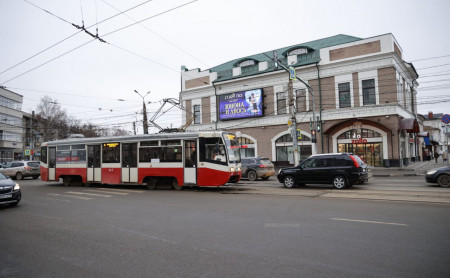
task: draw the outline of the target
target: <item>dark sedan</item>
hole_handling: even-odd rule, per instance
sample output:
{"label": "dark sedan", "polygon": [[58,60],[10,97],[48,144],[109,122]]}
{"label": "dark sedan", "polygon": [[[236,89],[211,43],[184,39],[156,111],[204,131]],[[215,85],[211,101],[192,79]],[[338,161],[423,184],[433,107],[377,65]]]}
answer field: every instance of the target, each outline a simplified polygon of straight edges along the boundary
{"label": "dark sedan", "polygon": [[437,183],[439,186],[444,187],[450,187],[450,167],[448,166],[446,167],[437,168],[427,171],[425,178],[427,182],[432,183]]}
{"label": "dark sedan", "polygon": [[9,178],[4,175],[0,173],[0,205],[7,204],[11,206],[15,206],[20,202],[21,198],[21,190],[19,184],[15,182]]}

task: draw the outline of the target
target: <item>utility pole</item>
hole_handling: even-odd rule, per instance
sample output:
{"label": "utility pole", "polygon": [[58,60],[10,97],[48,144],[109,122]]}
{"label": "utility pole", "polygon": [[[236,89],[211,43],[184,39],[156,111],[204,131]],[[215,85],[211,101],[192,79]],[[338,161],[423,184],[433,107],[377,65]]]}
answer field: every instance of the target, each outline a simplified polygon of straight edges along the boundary
{"label": "utility pole", "polygon": [[150,91],[146,93],[143,97],[137,90],[133,90],[142,98],[143,102],[143,124],[144,134],[148,134],[148,125],[147,116],[145,100],[144,100],[147,95],[150,94]]}
{"label": "utility pole", "polygon": [[264,53],[264,55],[275,62],[275,66],[277,69],[279,64],[284,70],[290,73],[289,87],[288,92],[289,90],[289,101],[293,102],[295,106],[292,112],[292,120],[293,118],[292,126],[294,126],[294,131],[292,131],[293,142],[294,156],[295,162],[294,160],[294,165],[297,165],[299,162],[298,144],[296,132],[296,99],[294,99],[292,80],[295,79],[299,81],[304,84],[307,88],[309,93],[312,97],[313,115],[311,125],[311,137],[313,145],[314,151],[313,153],[317,153],[317,149],[316,140],[317,142],[316,133],[318,128],[316,115],[315,113],[316,109],[315,104],[315,98],[313,88],[307,83],[297,76],[293,67],[288,68],[279,61],[276,54],[276,51],[274,51],[274,56],[273,58]]}
{"label": "utility pole", "polygon": [[300,159],[300,157],[298,149],[298,144],[297,129],[296,114],[297,110],[296,99],[294,96],[293,87],[293,80],[295,77],[295,71],[296,70],[291,67],[290,68],[290,76],[288,86],[288,91],[289,107],[291,114],[291,134],[293,142],[294,162],[294,166],[295,166],[299,163]]}

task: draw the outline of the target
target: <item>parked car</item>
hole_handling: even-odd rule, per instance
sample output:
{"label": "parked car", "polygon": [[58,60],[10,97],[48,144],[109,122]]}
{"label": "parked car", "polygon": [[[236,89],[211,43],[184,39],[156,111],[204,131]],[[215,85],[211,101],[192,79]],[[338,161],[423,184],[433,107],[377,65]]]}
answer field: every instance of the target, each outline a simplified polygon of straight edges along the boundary
{"label": "parked car", "polygon": [[432,169],[427,171],[426,174],[425,178],[427,182],[432,183],[437,183],[439,186],[444,187],[450,187],[450,168],[448,165],[447,167],[443,167]]}
{"label": "parked car", "polygon": [[368,167],[361,158],[354,154],[350,153],[332,153],[330,154],[325,154],[313,155],[301,162],[298,166],[289,168],[280,169],[277,177],[280,183],[283,183],[286,188],[292,188],[299,185],[312,184],[331,184],[338,189],[342,189],[350,187],[354,184],[362,184],[368,180]]}
{"label": "parked car", "polygon": [[5,167],[0,169],[0,173],[1,173],[14,179],[21,180],[25,177],[32,177],[33,179],[37,179],[40,175],[40,162],[38,161],[11,161],[13,162],[9,162],[4,166]]}
{"label": "parked car", "polygon": [[268,158],[260,157],[246,157],[241,159],[242,177],[247,177],[249,180],[254,181],[260,178],[264,180],[268,180],[271,176],[275,175],[274,165]]}
{"label": "parked car", "polygon": [[20,202],[21,198],[21,192],[20,185],[4,175],[0,173],[0,205],[7,204],[11,206],[15,206]]}

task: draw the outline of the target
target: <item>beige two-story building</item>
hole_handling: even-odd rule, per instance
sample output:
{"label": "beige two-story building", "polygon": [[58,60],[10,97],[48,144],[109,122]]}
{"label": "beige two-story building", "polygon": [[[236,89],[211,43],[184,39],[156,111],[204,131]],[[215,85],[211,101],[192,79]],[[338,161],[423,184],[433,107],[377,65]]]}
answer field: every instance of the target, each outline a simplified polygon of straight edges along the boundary
{"label": "beige two-story building", "polygon": [[[199,69],[188,70],[184,65],[181,72],[182,89],[180,93],[180,101],[187,110],[183,115],[183,123],[187,122],[195,115],[194,123],[189,126],[189,130],[228,130],[239,133],[243,156],[265,156],[278,165],[290,165],[295,164],[292,134],[298,138],[298,158],[303,159],[312,154],[336,152],[352,152],[358,154],[370,165],[388,167],[405,165],[417,160],[421,151],[417,136],[420,131],[417,115],[417,104],[416,99],[418,74],[412,64],[403,60],[403,49],[391,33],[368,38],[361,38],[345,35],[338,35],[235,59],[203,71]],[[297,78],[290,84],[290,74],[281,65],[294,68]],[[314,128],[317,141],[312,140]],[[294,117],[297,126],[292,126]]]}

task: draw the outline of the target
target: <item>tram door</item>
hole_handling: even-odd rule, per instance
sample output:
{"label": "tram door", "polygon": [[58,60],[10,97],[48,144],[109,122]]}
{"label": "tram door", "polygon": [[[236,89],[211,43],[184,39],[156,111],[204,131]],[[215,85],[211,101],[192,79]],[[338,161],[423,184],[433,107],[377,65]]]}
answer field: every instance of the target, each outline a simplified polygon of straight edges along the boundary
{"label": "tram door", "polygon": [[56,164],[56,147],[49,147],[49,151],[48,154],[49,158],[48,167],[48,179],[49,181],[53,181],[55,180]]}
{"label": "tram door", "polygon": [[185,141],[184,142],[185,146],[184,165],[184,184],[196,184],[197,180],[197,158],[198,154],[196,150],[196,140],[187,140]]}
{"label": "tram door", "polygon": [[87,177],[87,181],[90,182],[101,182],[101,150],[100,145],[89,145],[88,148],[88,160]]}
{"label": "tram door", "polygon": [[137,157],[137,143],[123,143],[122,146],[122,182],[138,182],[138,178]]}

